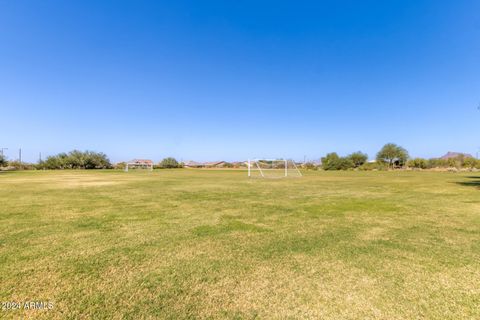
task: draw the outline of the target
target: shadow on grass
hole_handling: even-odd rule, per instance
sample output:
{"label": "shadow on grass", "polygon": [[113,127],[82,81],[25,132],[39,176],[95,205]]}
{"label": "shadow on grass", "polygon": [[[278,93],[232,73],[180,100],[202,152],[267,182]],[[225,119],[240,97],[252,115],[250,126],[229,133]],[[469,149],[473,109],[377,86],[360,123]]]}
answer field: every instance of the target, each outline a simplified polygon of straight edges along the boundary
{"label": "shadow on grass", "polygon": [[458,184],[464,186],[476,187],[476,188],[480,189],[480,176],[467,176],[466,179],[471,179],[469,180],[465,181],[461,181],[455,182]]}

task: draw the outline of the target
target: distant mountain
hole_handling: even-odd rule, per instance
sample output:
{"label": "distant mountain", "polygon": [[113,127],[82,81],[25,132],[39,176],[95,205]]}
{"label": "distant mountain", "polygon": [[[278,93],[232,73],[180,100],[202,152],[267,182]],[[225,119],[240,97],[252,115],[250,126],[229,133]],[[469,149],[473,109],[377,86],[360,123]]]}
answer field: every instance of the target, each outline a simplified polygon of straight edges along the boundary
{"label": "distant mountain", "polygon": [[449,150],[449,152],[440,158],[441,159],[445,160],[455,158],[461,157],[468,158],[473,158],[473,156],[469,154],[457,152],[450,152]]}

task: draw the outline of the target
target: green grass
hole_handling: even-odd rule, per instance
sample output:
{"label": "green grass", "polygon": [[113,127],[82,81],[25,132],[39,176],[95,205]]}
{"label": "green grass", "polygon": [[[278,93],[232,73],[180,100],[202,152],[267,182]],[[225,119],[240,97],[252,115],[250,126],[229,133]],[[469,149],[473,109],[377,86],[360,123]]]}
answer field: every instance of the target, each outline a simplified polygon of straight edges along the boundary
{"label": "green grass", "polygon": [[213,170],[163,170],[154,172],[74,171],[0,173],[0,301],[52,301],[55,307],[49,311],[0,311],[0,318],[89,319],[156,319],[160,318],[267,319],[305,318],[316,319],[480,319],[480,175],[424,172],[308,172],[302,179],[248,180],[245,172]]}

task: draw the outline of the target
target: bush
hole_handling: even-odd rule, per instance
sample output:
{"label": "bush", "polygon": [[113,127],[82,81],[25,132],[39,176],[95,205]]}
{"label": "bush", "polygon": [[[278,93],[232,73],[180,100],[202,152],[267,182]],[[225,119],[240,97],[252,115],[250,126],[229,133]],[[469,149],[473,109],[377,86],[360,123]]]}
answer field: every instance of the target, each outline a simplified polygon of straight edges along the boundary
{"label": "bush", "polygon": [[177,168],[179,167],[179,163],[178,162],[175,158],[171,157],[166,157],[168,158],[164,158],[160,163],[159,166],[164,169]]}
{"label": "bush", "polygon": [[392,143],[387,143],[389,144],[384,145],[381,150],[377,154],[377,161],[387,163],[392,170],[396,166],[403,166],[406,162],[409,156],[407,150],[397,145]]}
{"label": "bush", "polygon": [[443,159],[436,158],[432,158],[427,161],[427,168],[440,168],[447,167],[447,161]]}
{"label": "bush", "polygon": [[303,166],[304,169],[309,170],[316,170],[318,169],[316,165],[314,163],[310,162],[306,162]]}
{"label": "bush", "polygon": [[346,170],[354,168],[354,164],[350,159],[343,157],[339,157],[337,153],[329,153],[323,158],[322,159],[322,168],[325,170]]}
{"label": "bush", "polygon": [[44,169],[104,169],[113,168],[108,158],[105,154],[91,151],[87,151],[83,152],[77,150],[73,150],[67,154],[65,153],[60,153],[54,156],[50,156],[43,162],[38,164],[37,168]]}
{"label": "bush", "polygon": [[7,160],[6,159],[3,155],[0,155],[0,167],[7,166],[8,164]]}
{"label": "bush", "polygon": [[448,167],[461,168],[463,163],[463,159],[459,158],[450,158],[446,160],[447,166]]}
{"label": "bush", "polygon": [[24,162],[20,162],[17,160],[13,160],[15,161],[10,161],[8,164],[8,168],[12,170],[32,170],[36,169],[36,166],[33,164]]}
{"label": "bush", "polygon": [[224,168],[232,168],[235,166],[231,163],[227,162],[226,161],[223,165]]}
{"label": "bush", "polygon": [[125,170],[126,166],[126,162],[118,162],[120,163],[116,163],[113,167],[114,169],[121,170]]}
{"label": "bush", "polygon": [[337,170],[338,164],[340,160],[340,158],[337,153],[330,153],[325,156],[326,157],[321,158],[322,165],[322,169],[325,170]]}
{"label": "bush", "polygon": [[386,164],[382,162],[368,162],[366,163],[365,163],[361,166],[358,169],[362,171],[376,171],[387,170],[388,168],[387,164]]}
{"label": "bush", "polygon": [[353,162],[355,168],[357,168],[361,166],[367,162],[368,156],[368,155],[359,151],[353,153],[346,157],[348,159]]}
{"label": "bush", "polygon": [[480,167],[480,161],[474,158],[473,158],[467,157],[469,158],[464,158],[462,166],[465,168],[467,168],[471,169]]}
{"label": "bush", "polygon": [[420,169],[424,169],[428,168],[428,162],[426,159],[420,158],[417,158],[407,161],[407,166],[413,168]]}

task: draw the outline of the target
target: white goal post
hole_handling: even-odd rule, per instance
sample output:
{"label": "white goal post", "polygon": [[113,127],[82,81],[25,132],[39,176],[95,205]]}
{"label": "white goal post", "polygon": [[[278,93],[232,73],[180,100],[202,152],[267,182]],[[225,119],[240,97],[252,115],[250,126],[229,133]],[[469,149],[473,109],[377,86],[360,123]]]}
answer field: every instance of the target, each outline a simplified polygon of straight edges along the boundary
{"label": "white goal post", "polygon": [[149,160],[139,159],[135,159],[126,163],[125,168],[125,172],[128,172],[130,168],[135,169],[145,169],[149,171],[153,171],[153,161]]}
{"label": "white goal post", "polygon": [[287,159],[249,159],[247,163],[248,173],[248,177],[274,178],[295,177],[302,177],[302,174],[298,168],[293,160]]}

